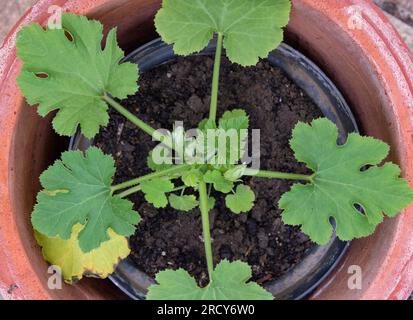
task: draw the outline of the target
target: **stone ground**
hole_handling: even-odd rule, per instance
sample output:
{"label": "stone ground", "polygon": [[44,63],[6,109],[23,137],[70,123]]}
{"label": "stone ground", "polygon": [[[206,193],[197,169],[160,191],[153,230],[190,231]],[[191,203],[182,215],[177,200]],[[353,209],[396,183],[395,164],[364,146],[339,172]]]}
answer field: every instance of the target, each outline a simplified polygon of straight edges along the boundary
{"label": "stone ground", "polygon": [[10,29],[15,23],[23,14],[27,9],[30,6],[36,2],[36,0],[7,0],[2,2],[0,10],[0,43],[4,38]]}
{"label": "stone ground", "polygon": [[374,0],[374,2],[382,8],[385,12],[389,19],[397,29],[411,49],[413,50],[413,0]]}
{"label": "stone ground", "polygon": [[[375,3],[381,7],[394,25],[398,30],[412,50],[413,50],[413,0],[374,0]],[[7,0],[2,2],[2,6],[0,9],[0,41],[1,43],[10,29],[29,7],[37,1],[35,0]]]}

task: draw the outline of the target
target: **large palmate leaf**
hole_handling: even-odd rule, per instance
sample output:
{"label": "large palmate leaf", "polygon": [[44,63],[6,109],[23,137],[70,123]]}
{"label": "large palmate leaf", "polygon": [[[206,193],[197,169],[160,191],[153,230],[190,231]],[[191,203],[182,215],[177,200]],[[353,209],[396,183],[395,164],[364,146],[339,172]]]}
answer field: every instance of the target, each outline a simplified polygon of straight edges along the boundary
{"label": "large palmate leaf", "polygon": [[281,42],[283,38],[283,28],[288,23],[291,6],[290,0],[168,0],[163,0],[162,8],[155,17],[156,29],[166,43],[174,45],[174,50],[177,54],[186,55],[200,51],[205,48],[213,37],[214,33],[221,33],[224,37],[224,45],[228,56],[231,61],[245,66],[254,65],[258,62],[259,58],[266,58],[271,50],[275,49]]}
{"label": "large palmate leaf", "polygon": [[[413,201],[413,193],[410,189],[406,180],[400,178],[400,168],[395,164],[387,163],[380,167],[378,166],[387,156],[389,149],[388,145],[383,142],[370,137],[364,137],[355,133],[349,134],[346,144],[337,146],[338,131],[336,126],[330,121],[326,119],[313,120],[311,125],[300,123],[294,128],[291,145],[297,159],[305,164],[315,172],[312,183],[304,185],[300,184],[294,185],[290,192],[284,194],[279,203],[280,208],[284,209],[283,216],[283,222],[292,225],[301,225],[302,231],[310,236],[312,240],[320,244],[329,242],[333,229],[329,217],[335,218],[337,236],[343,240],[348,240],[369,235],[374,231],[376,227],[383,219],[383,214],[393,217],[403,208]],[[367,164],[372,167],[366,169]]]}
{"label": "large palmate leaf", "polygon": [[137,91],[137,84],[138,74],[136,65],[129,63],[119,63],[124,56],[122,50],[118,47],[116,37],[116,29],[112,29],[107,36],[105,48],[101,48],[103,25],[97,21],[90,21],[85,17],[67,13],[62,16],[62,29],[44,30],[39,24],[32,24],[24,28],[19,32],[17,40],[17,55],[23,62],[22,72],[17,81],[22,92],[30,105],[39,104],[38,111],[43,117],[53,110],[60,109],[53,122],[54,129],[60,134],[69,136],[73,135],[79,124],[83,134],[91,139],[99,130],[100,126],[106,125],[109,120],[106,103],[102,101],[102,97],[106,92],[117,98],[123,99]]}
{"label": "large palmate leaf", "polygon": [[198,287],[196,281],[185,271],[181,269],[176,271],[170,270],[163,271],[157,274],[156,278],[157,284],[150,286],[147,298],[149,300],[272,300],[273,296],[263,288],[253,282],[247,282],[251,277],[251,269],[246,263],[238,261],[232,262],[222,260],[216,267],[212,274],[212,278],[210,283],[207,287],[203,288]]}
{"label": "large palmate leaf", "polygon": [[112,178],[115,172],[114,161],[110,155],[104,155],[102,151],[94,147],[86,151],[85,155],[79,151],[63,152],[61,160],[57,161],[42,174],[40,178],[44,190],[38,194],[37,202],[32,215],[32,222],[35,229],[48,237],[59,237],[65,240],[70,239],[74,225],[79,224],[84,225],[78,236],[80,248],[86,253],[96,248],[109,239],[108,230],[110,228],[116,233],[123,236],[129,236],[134,233],[135,226],[140,220],[139,214],[132,210],[132,203],[117,196],[113,196],[111,190]]}
{"label": "large palmate leaf", "polygon": [[103,243],[97,248],[88,253],[84,253],[79,246],[78,236],[83,227],[82,225],[78,224],[73,227],[73,231],[70,239],[64,240],[58,237],[48,237],[36,232],[35,236],[37,241],[42,248],[43,255],[46,261],[61,268],[62,275],[66,282],[70,284],[80,280],[84,275],[94,277],[105,278],[111,274],[120,260],[125,258],[129,255],[130,251],[128,244],[127,238],[118,235],[110,229],[108,230],[109,240]]}

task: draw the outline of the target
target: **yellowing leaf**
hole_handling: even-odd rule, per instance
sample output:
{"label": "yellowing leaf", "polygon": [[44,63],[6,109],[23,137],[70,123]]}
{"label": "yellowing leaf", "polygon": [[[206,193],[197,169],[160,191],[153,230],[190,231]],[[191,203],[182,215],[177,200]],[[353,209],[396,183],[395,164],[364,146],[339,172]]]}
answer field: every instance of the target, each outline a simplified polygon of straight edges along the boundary
{"label": "yellowing leaf", "polygon": [[35,231],[35,236],[38,243],[42,248],[43,255],[46,261],[61,268],[62,274],[66,282],[70,284],[79,280],[84,276],[89,276],[105,278],[111,274],[120,260],[125,258],[129,255],[130,251],[128,244],[127,238],[116,234],[112,229],[108,229],[109,240],[101,244],[99,248],[93,250],[88,253],[83,253],[79,246],[78,235],[84,226],[78,224],[73,227],[73,231],[70,239],[64,240],[58,237],[48,237]]}

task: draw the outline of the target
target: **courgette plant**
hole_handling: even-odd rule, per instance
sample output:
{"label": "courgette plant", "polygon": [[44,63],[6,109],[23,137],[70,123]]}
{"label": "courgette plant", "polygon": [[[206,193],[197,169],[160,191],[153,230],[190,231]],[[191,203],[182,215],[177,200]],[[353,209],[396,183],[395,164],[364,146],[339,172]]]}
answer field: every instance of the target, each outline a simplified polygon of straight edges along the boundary
{"label": "courgette plant", "polygon": [[[172,207],[178,210],[200,212],[202,217],[203,235],[209,282],[204,288],[199,287],[194,279],[183,269],[161,271],[156,277],[156,284],[149,288],[147,299],[273,299],[271,294],[254,282],[248,282],[251,277],[251,268],[244,262],[223,260],[214,266],[210,232],[209,211],[216,205],[210,189],[226,194],[226,206],[235,214],[251,211],[255,200],[255,192],[241,181],[244,176],[297,180],[296,184],[279,201],[284,224],[299,226],[316,244],[326,244],[333,234],[332,217],[337,235],[342,241],[371,235],[385,215],[393,217],[413,200],[413,195],[406,180],[400,178],[400,167],[391,163],[381,164],[390,151],[388,145],[380,140],[351,133],[343,145],[337,145],[338,129],[332,122],[324,118],[316,119],[310,124],[298,123],[292,133],[291,146],[298,161],[305,163],[313,173],[309,175],[250,169],[240,162],[245,145],[240,132],[249,128],[249,116],[241,109],[229,110],[217,121],[220,64],[224,49],[229,61],[245,66],[253,66],[282,42],[283,28],[288,23],[291,5],[288,0],[165,0],[155,19],[156,29],[166,43],[173,45],[176,54],[188,55],[202,50],[216,36],[216,48],[209,117],[199,124],[199,132],[220,129],[224,134],[233,129],[240,139],[240,147],[234,160],[221,164],[211,161],[201,164],[188,160],[188,154],[205,144],[198,139],[183,141],[179,137],[179,127],[169,135],[157,131],[118,103],[138,90],[138,70],[134,64],[122,61],[124,54],[117,44],[115,28],[109,32],[102,46],[103,28],[101,23],[74,14],[64,13],[62,19],[62,29],[46,30],[36,23],[20,30],[17,41],[18,57],[24,62],[17,82],[29,105],[38,105],[38,112],[42,117],[54,111],[53,128],[59,135],[72,136],[78,130],[88,138],[94,137],[109,122],[108,108],[112,107],[140,129],[162,143],[148,156],[148,164],[153,173],[114,185],[115,163],[112,157],[93,146],[84,152],[68,151],[42,174],[40,179],[43,190],[37,195],[37,203],[32,214],[32,224],[46,260],[61,267],[65,279],[69,284],[87,275],[105,277],[112,273],[116,264],[130,253],[127,237],[132,235],[141,218],[126,197],[136,192],[143,192],[146,200],[157,208]],[[172,150],[181,160],[180,164],[154,162],[153,153],[164,154]],[[179,153],[177,145],[184,143],[185,156]],[[215,159],[218,154],[205,152],[209,161]]]}

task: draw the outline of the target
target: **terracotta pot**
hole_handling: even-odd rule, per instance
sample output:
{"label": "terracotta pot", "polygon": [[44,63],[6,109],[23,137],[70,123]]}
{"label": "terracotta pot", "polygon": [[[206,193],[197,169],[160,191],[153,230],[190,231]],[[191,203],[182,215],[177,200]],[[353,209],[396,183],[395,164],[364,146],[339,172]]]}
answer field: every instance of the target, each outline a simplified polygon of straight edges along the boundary
{"label": "terracotta pot", "polygon": [[[32,108],[27,107],[15,83],[20,66],[15,55],[15,34],[21,27],[34,21],[46,23],[48,7],[58,4],[67,10],[101,20],[107,28],[117,25],[122,46],[126,49],[137,46],[154,37],[153,18],[160,0],[41,0],[22,18],[7,38],[0,51],[0,130],[2,137],[0,148],[0,204],[0,293],[8,299],[102,299],[119,297],[118,292],[107,282],[99,280],[87,280],[76,286],[64,286],[62,290],[48,290],[47,285],[47,265],[43,260],[34,239],[30,221],[30,215],[39,186],[38,176],[53,159],[60,149],[61,144],[52,132],[49,119],[41,119]],[[300,50],[315,61],[333,80],[346,97],[365,132],[386,141],[392,145],[391,159],[401,165],[404,175],[413,183],[413,59],[407,48],[381,12],[370,1],[358,0],[293,0],[294,8],[287,35],[287,42]],[[332,277],[323,284],[312,297],[318,299],[406,299],[413,289],[413,218],[411,205],[397,219],[386,219],[373,236],[354,242],[345,260]],[[363,285],[361,290],[350,290],[347,284],[349,277],[348,268],[353,265],[361,266],[363,273]]]}

